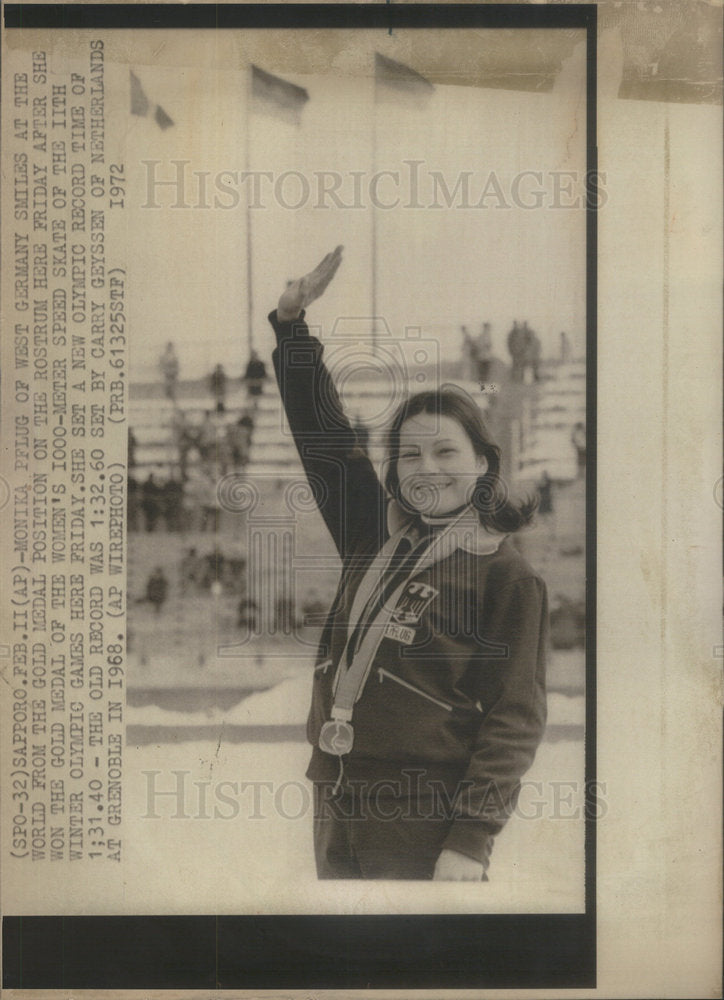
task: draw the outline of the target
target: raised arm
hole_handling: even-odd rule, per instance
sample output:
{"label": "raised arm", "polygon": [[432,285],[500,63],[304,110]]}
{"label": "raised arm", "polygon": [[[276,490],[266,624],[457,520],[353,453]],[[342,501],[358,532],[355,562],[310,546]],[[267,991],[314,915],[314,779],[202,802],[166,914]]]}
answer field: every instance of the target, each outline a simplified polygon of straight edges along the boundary
{"label": "raised arm", "polygon": [[343,247],[339,244],[333,252],[326,255],[314,270],[298,279],[288,282],[285,290],[280,297],[277,308],[277,315],[280,322],[288,322],[298,318],[301,312],[322,295],[332,280],[341,263]]}
{"label": "raised arm", "polygon": [[360,538],[369,541],[373,547],[381,544],[385,534],[385,495],[372,464],[365,452],[358,447],[355,433],[344,412],[337,392],[323,359],[323,345],[311,335],[304,319],[304,308],[323,294],[341,263],[342,247],[336,247],[312,272],[288,284],[279,301],[278,308],[268,316],[278,340],[272,356],[276,376],[291,431],[320,510],[342,558],[359,549]]}

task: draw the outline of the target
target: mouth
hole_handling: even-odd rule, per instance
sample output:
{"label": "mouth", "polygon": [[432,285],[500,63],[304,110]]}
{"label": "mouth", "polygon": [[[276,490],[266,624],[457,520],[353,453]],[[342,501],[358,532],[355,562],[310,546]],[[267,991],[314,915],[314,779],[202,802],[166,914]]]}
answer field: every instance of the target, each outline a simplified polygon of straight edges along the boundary
{"label": "mouth", "polygon": [[418,479],[409,484],[407,492],[409,502],[418,509],[425,510],[431,510],[436,507],[442,496],[454,483],[452,479],[442,480],[422,480]]}
{"label": "mouth", "polygon": [[422,480],[418,479],[413,481],[410,485],[411,490],[427,490],[432,492],[452,486],[452,480],[430,480],[432,479]]}

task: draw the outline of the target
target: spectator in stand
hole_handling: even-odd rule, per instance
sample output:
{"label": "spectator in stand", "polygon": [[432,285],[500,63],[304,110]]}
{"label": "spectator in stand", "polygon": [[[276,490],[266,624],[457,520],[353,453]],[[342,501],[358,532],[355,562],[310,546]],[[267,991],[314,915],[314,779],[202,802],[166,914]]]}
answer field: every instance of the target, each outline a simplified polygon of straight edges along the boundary
{"label": "spectator in stand", "polygon": [[209,530],[215,534],[219,531],[220,507],[217,494],[215,477],[207,471],[202,471],[200,482],[200,497],[201,519],[199,529],[202,533]]}
{"label": "spectator in stand", "polygon": [[167,481],[162,488],[162,494],[161,498],[166,527],[169,532],[180,532],[182,525],[182,514],[183,494],[184,492],[182,484],[172,475]]}
{"label": "spectator in stand", "polygon": [[137,532],[139,527],[139,508],[140,504],[139,497],[139,486],[138,482],[134,477],[129,475],[127,482],[127,528],[128,532]]}
{"label": "spectator in stand", "polygon": [[582,479],[585,475],[586,465],[586,431],[585,426],[582,422],[578,422],[574,427],[571,434],[571,440],[576,450],[577,458],[577,477]]}
{"label": "spectator in stand", "polygon": [[552,488],[553,484],[548,474],[547,470],[544,470],[541,481],[538,485],[539,500],[538,513],[542,518],[553,513],[553,499]]}
{"label": "spectator in stand", "polygon": [[253,407],[256,408],[259,398],[263,391],[264,383],[267,377],[266,366],[259,356],[255,349],[251,349],[250,358],[245,371],[242,381],[246,383],[248,395]]}
{"label": "spectator in stand", "polygon": [[136,464],[136,449],[138,443],[132,428],[128,427],[128,439],[127,454],[128,468],[131,469],[135,468]]}
{"label": "spectator in stand", "polygon": [[239,609],[242,603],[249,595],[248,588],[248,580],[246,570],[246,560],[242,558],[240,561],[241,563],[241,567],[235,578],[235,591],[239,596],[240,600]]}
{"label": "spectator in stand", "polygon": [[516,320],[508,335],[507,343],[512,362],[511,381],[528,384],[539,381],[540,377],[539,369],[541,349],[540,341],[536,334],[531,330],[527,322],[519,324]]}
{"label": "spectator in stand", "polygon": [[462,348],[463,362],[463,378],[468,378],[472,381],[476,376],[478,368],[477,353],[477,348],[475,342],[471,336],[470,332],[466,326],[460,326],[463,337],[463,344]]}
{"label": "spectator in stand", "polygon": [[217,434],[215,458],[213,470],[216,476],[225,476],[230,468],[234,467],[233,463],[232,450],[228,431],[229,425],[224,426],[224,434]]}
{"label": "spectator in stand", "polygon": [[557,536],[557,523],[555,514],[554,495],[554,485],[547,470],[543,470],[542,480],[538,484],[538,493],[539,499],[538,514],[545,546],[543,557],[547,560],[556,554]]}
{"label": "spectator in stand", "polygon": [[523,325],[523,330],[526,346],[526,355],[525,360],[526,366],[530,369],[533,383],[540,381],[540,374],[539,370],[541,350],[541,344],[539,338],[530,328],[526,321]]}
{"label": "spectator in stand", "polygon": [[227,378],[223,366],[219,362],[216,366],[209,377],[209,384],[211,393],[215,401],[217,413],[225,413],[225,402],[227,386]]}
{"label": "spectator in stand", "polygon": [[188,532],[199,530],[199,526],[201,518],[201,512],[207,493],[206,476],[200,467],[191,468],[185,484],[183,502],[183,510],[184,530]]}
{"label": "spectator in stand", "polygon": [[477,381],[482,384],[486,383],[490,377],[490,373],[492,360],[492,351],[491,324],[488,322],[483,322],[481,332],[477,339],[475,346],[476,352],[476,365],[477,369],[476,374]]}
{"label": "spectator in stand", "polygon": [[247,417],[242,416],[236,423],[227,425],[225,429],[225,436],[231,462],[234,469],[243,468],[248,463],[251,437]]}
{"label": "spectator in stand", "polygon": [[253,413],[246,411],[239,419],[239,423],[246,428],[249,436],[249,446],[251,443],[255,425]]}
{"label": "spectator in stand", "polygon": [[212,552],[208,553],[204,558],[204,588],[209,589],[215,581],[223,584],[225,573],[225,557],[223,553],[217,545]]}
{"label": "spectator in stand", "polygon": [[200,577],[201,567],[196,548],[190,547],[182,558],[180,569],[180,575],[181,591],[182,595],[186,595],[190,589],[198,590],[200,581]]}
{"label": "spectator in stand", "polygon": [[142,490],[142,494],[141,507],[143,511],[145,520],[145,531],[150,532],[155,531],[156,525],[161,512],[161,505],[160,488],[155,479],[153,473],[149,473],[147,480],[143,483]]}
{"label": "spectator in stand", "polygon": [[238,608],[237,627],[249,633],[258,632],[258,622],[259,608],[257,602],[252,598],[246,595],[241,598]]}
{"label": "spectator in stand", "polygon": [[524,381],[525,363],[525,358],[527,350],[527,346],[523,329],[516,320],[508,334],[507,341],[508,350],[510,354],[512,363],[511,376],[511,381],[520,383]]}
{"label": "spectator in stand", "polygon": [[201,458],[202,462],[208,465],[214,462],[216,455],[216,443],[217,439],[216,426],[212,419],[210,411],[205,411],[204,419],[196,434],[196,442]]}
{"label": "spectator in stand", "polygon": [[169,341],[160,359],[159,364],[161,371],[164,384],[165,397],[175,402],[177,391],[178,379],[180,368],[179,362],[173,342]]}
{"label": "spectator in stand", "polygon": [[247,587],[246,578],[246,559],[241,555],[232,555],[227,558],[225,568],[225,585],[230,592],[235,592],[241,595],[245,595]]}
{"label": "spectator in stand", "polygon": [[193,493],[193,473],[183,481],[183,491],[180,516],[181,520],[180,531],[182,535],[186,535],[194,530],[196,526],[196,520],[197,510]]}
{"label": "spectator in stand", "polygon": [[179,474],[182,480],[186,479],[189,452],[197,444],[195,432],[188,424],[184,411],[175,406],[171,419],[171,432],[173,445],[178,455]]}
{"label": "spectator in stand", "polygon": [[561,362],[566,363],[571,360],[572,348],[570,340],[566,332],[561,332],[560,337],[560,358]]}
{"label": "spectator in stand", "polygon": [[148,579],[146,587],[146,599],[154,608],[156,614],[159,615],[167,598],[168,592],[168,581],[161,567],[157,566],[151,574]]}
{"label": "spectator in stand", "polygon": [[550,551],[551,545],[555,543],[556,535],[556,523],[554,513],[554,505],[553,482],[550,477],[547,470],[544,470],[541,480],[538,484],[538,490],[539,500],[538,513],[541,525],[546,533],[546,554]]}

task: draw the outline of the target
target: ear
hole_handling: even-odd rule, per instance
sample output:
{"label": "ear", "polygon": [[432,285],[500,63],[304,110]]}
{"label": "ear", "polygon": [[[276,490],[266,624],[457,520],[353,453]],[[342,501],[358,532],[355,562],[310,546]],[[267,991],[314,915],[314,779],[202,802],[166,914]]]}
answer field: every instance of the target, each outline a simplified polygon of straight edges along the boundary
{"label": "ear", "polygon": [[477,468],[480,475],[484,475],[488,472],[489,466],[487,458],[484,456],[480,456],[477,460]]}

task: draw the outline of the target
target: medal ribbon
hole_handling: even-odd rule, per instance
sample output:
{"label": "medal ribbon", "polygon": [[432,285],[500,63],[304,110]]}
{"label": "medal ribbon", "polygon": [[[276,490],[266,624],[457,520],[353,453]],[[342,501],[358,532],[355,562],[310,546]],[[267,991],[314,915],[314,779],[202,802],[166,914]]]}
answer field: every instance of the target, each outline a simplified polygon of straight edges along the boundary
{"label": "medal ribbon", "polygon": [[[352,748],[353,732],[350,722],[354,705],[362,693],[373,661],[398,601],[409,581],[422,570],[452,554],[459,545],[460,539],[454,530],[465,511],[432,539],[425,538],[422,553],[419,545],[407,554],[400,566],[386,582],[379,582],[366,600],[356,626],[349,638],[338,669],[332,711],[332,719],[321,728],[319,744],[323,751],[341,756]],[[408,534],[403,531],[400,538],[393,536],[379,553],[390,566],[403,547],[400,543]],[[390,558],[387,554],[391,548],[393,553]]]}
{"label": "medal ribbon", "polygon": [[402,576],[407,580],[407,573],[422,552],[430,543],[431,539],[425,535],[414,547],[410,537],[405,534],[398,544],[388,566],[391,572],[382,575],[366,603],[348,640],[343,658],[343,662],[348,669],[353,658],[360,646],[363,636],[371,621],[379,612]]}

